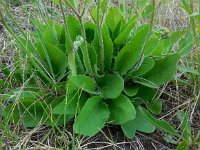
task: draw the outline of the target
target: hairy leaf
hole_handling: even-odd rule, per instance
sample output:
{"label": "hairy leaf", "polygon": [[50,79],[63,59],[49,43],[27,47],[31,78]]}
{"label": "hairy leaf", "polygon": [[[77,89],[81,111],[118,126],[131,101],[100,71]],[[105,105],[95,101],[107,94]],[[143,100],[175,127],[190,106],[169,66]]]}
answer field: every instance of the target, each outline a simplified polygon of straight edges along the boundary
{"label": "hairy leaf", "polygon": [[115,66],[114,66],[116,71],[117,71],[121,74],[125,74],[129,69],[133,68],[136,63],[139,59],[141,55],[142,51],[142,48],[149,31],[149,25],[145,25],[132,39],[129,43],[125,45],[118,55],[115,62]]}
{"label": "hairy leaf", "polygon": [[82,75],[77,75],[75,76],[71,76],[69,79],[69,81],[73,83],[76,87],[83,90],[87,92],[94,93],[95,91],[95,83],[94,79],[89,77],[90,76]]}
{"label": "hairy leaf", "polygon": [[124,82],[122,77],[116,74],[111,74],[109,75],[108,75],[101,77],[97,79],[97,84],[99,88],[99,90],[102,96],[106,98],[110,98],[113,99],[118,97],[121,93],[124,87]]}
{"label": "hairy leaf", "polygon": [[129,99],[129,98],[123,95],[120,95],[118,98],[110,100],[108,100],[108,104],[110,112],[110,116],[109,121],[111,124],[120,125],[125,123],[135,118],[136,114],[135,108],[134,106]]}
{"label": "hairy leaf", "polygon": [[76,133],[79,133],[88,136],[93,136],[102,128],[103,128],[106,121],[109,117],[109,115],[108,106],[104,103],[102,102],[102,98],[100,97],[93,97],[89,99],[88,99],[81,111],[76,119],[74,123],[73,128]]}
{"label": "hairy leaf", "polygon": [[176,67],[178,60],[179,62],[180,56],[179,54],[172,54],[160,59],[155,61],[155,65],[148,73],[144,75],[144,78],[149,81],[158,86],[162,85],[166,83],[173,78],[174,75],[176,71]]}

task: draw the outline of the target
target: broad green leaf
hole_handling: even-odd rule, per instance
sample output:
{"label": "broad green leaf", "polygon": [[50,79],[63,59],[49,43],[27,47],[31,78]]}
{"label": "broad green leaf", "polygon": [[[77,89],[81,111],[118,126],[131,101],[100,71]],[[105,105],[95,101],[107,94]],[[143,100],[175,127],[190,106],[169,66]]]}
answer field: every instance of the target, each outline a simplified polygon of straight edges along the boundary
{"label": "broad green leaf", "polygon": [[133,120],[126,122],[126,123],[121,125],[121,129],[122,127],[123,132],[129,139],[133,139],[135,137],[136,131],[136,125],[135,120]]}
{"label": "broad green leaf", "polygon": [[151,102],[147,102],[146,105],[148,109],[149,110],[154,114],[158,115],[159,114],[161,113],[162,107],[162,101],[159,99],[157,99]]}
{"label": "broad green leaf", "polygon": [[118,125],[124,124],[129,121],[135,118],[136,117],[136,113],[135,108],[131,101],[130,102],[129,98],[123,95],[120,95],[118,98],[114,99],[112,99],[108,100],[108,104],[110,112],[110,116],[109,121],[111,124]]}
{"label": "broad green leaf", "polygon": [[49,43],[47,43],[45,44],[47,49],[48,53],[51,63],[51,64],[53,68],[53,70],[56,76],[59,77],[59,76],[64,74],[66,72],[67,64],[67,57],[61,50],[56,47],[55,47]]}
{"label": "broad green leaf", "polygon": [[109,115],[108,106],[104,103],[102,102],[102,98],[100,97],[91,97],[93,98],[88,99],[78,116],[75,121],[73,127],[75,133],[79,133],[88,136],[94,136],[95,134],[99,132],[99,130],[103,128],[106,121],[109,117]]}
{"label": "broad green leaf", "polygon": [[155,61],[155,65],[154,66],[148,73],[143,76],[143,78],[152,83],[158,86],[162,85],[166,83],[172,79],[176,71],[176,66],[180,58],[180,55],[178,54],[172,54],[160,59]]}
{"label": "broad green leaf", "polygon": [[137,86],[133,87],[135,86],[131,87],[125,87],[124,89],[124,93],[125,91],[126,95],[132,97],[136,95],[139,89],[139,87],[135,87]]}
{"label": "broad green leaf", "polygon": [[75,115],[77,110],[81,109],[86,101],[86,97],[82,94],[79,92],[75,91],[75,92],[68,94],[64,100],[53,108],[52,113],[55,114],[60,114],[65,115],[63,114],[71,115]]}
{"label": "broad green leaf", "polygon": [[122,31],[122,34],[121,32],[115,40],[114,43],[118,45],[121,45],[125,43],[129,36],[128,36],[133,28],[134,28],[137,21],[139,15],[135,15],[130,21],[127,25],[125,29]]}
{"label": "broad green leaf", "polygon": [[137,32],[137,34],[133,37],[129,43],[125,45],[118,55],[115,61],[115,65],[114,66],[116,71],[120,73],[121,74],[125,74],[129,69],[133,68],[136,63],[139,59],[141,55],[142,51],[142,48],[149,31],[149,25],[145,25],[141,30]]}
{"label": "broad green leaf", "polygon": [[77,36],[80,35],[81,35],[81,27],[79,21],[74,16],[70,15],[68,15],[67,19],[67,23],[68,29],[72,42],[74,42],[75,41]]}
{"label": "broad green leaf", "polygon": [[153,89],[143,86],[144,87],[140,87],[138,92],[136,96],[137,97],[141,98],[142,100],[146,102],[150,102],[155,100],[159,97],[157,97],[157,92]]}
{"label": "broad green leaf", "polygon": [[78,89],[81,89],[85,91],[90,93],[94,93],[95,91],[95,83],[94,79],[89,77],[90,76],[82,75],[75,75],[77,76],[73,76],[69,77],[69,81],[73,83]]}
{"label": "broad green leaf", "polygon": [[[45,120],[44,124],[48,126],[55,126],[66,125],[66,123],[70,121],[74,116],[75,115],[61,115],[61,113],[59,114],[53,114],[52,109],[53,108],[54,108],[59,104],[63,102],[64,99],[65,101],[65,96],[60,96],[53,99],[50,99],[46,100],[48,105],[45,108],[45,110],[42,117],[43,117],[43,120]],[[61,111],[63,110],[58,110]]]}
{"label": "broad green leaf", "polygon": [[177,42],[186,32],[186,30],[178,30],[180,31],[173,32],[171,36],[171,46]]}
{"label": "broad green leaf", "polygon": [[165,38],[160,40],[159,40],[158,44],[156,48],[156,50],[155,48],[152,54],[154,56],[161,56],[168,53],[171,47],[171,38]]}
{"label": "broad green leaf", "polygon": [[55,28],[53,28],[53,25],[51,29],[47,28],[41,33],[41,41],[47,42],[52,44],[53,45],[59,44],[60,43],[59,40],[59,34],[58,36],[55,30]]}
{"label": "broad green leaf", "polygon": [[124,87],[124,81],[122,77],[116,74],[111,74],[109,75],[103,76],[99,78],[97,78],[97,84],[99,88],[99,90],[101,94],[101,96],[106,97],[104,98],[109,98],[114,99],[118,97],[121,93]]}
{"label": "broad green leaf", "polygon": [[177,52],[179,52],[182,56],[187,54],[192,51],[193,45],[193,36],[191,31],[188,31],[188,32],[182,40],[180,41],[179,46]]}
{"label": "broad green leaf", "polygon": [[140,109],[136,109],[136,117],[134,121],[136,125],[134,126],[136,126],[136,130],[139,131],[146,133],[151,133],[155,131],[155,127],[146,117],[141,111]]}
{"label": "broad green leaf", "polygon": [[[37,46],[37,50],[40,55],[40,56],[44,63],[45,61],[44,67],[49,68],[47,69],[49,72],[54,74],[51,76],[55,76],[57,78],[61,77],[66,71],[67,65],[67,57],[64,52],[56,47],[49,43],[45,43],[45,45],[39,44]],[[53,71],[52,73],[51,70]]]}
{"label": "broad green leaf", "polygon": [[87,42],[90,44],[91,44],[94,38],[95,31],[96,27],[96,24],[90,22],[86,22],[84,25],[85,29],[86,37]]}
{"label": "broad green leaf", "polygon": [[150,111],[148,111],[144,108],[143,107],[139,107],[140,110],[152,123],[153,124],[157,127],[166,132],[179,137],[180,136],[176,130],[167,122],[163,120],[158,120],[152,116],[149,112]]}
{"label": "broad green leaf", "polygon": [[144,51],[144,55],[147,57],[151,55],[152,54],[154,50],[156,50],[157,47],[159,42],[158,38],[154,37],[153,37],[149,39],[146,46]]}
{"label": "broad green leaf", "polygon": [[113,44],[111,39],[109,33],[108,29],[106,25],[104,25],[102,29],[102,33],[104,46],[104,69],[108,71],[109,70],[111,69],[112,58],[113,54]]}
{"label": "broad green leaf", "polygon": [[155,61],[151,58],[150,57],[146,57],[142,63],[139,69],[133,72],[133,76],[140,76],[145,74],[149,71],[154,67]]}
{"label": "broad green leaf", "polygon": [[116,28],[119,23],[123,18],[122,14],[121,13],[118,8],[114,7],[110,7],[112,8],[109,8],[108,13],[106,17],[106,22],[109,29],[113,32],[114,32]]}
{"label": "broad green leaf", "polygon": [[155,49],[154,50],[152,55],[158,56],[167,54],[172,52],[174,44],[178,44],[176,43],[186,32],[185,30],[181,30],[179,31],[174,32],[167,38],[161,39],[158,44],[157,48]]}

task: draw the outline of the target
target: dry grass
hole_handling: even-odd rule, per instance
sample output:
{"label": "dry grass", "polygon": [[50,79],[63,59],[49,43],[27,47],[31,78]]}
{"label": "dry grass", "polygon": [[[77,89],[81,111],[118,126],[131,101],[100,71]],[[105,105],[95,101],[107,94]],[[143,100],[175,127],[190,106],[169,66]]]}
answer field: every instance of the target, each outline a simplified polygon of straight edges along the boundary
{"label": "dry grass", "polygon": [[[164,150],[175,149],[175,145],[170,144],[164,141],[163,137],[165,133],[158,131],[152,134],[137,133],[134,140],[129,140],[125,138],[119,127],[113,126],[106,127],[98,134],[94,137],[89,138],[87,137],[78,137],[73,134],[71,125],[69,125],[65,128],[51,128],[39,125],[32,129],[25,129],[20,126],[15,126],[10,125],[6,132],[3,125],[0,125],[0,149],[11,150],[16,150],[20,149],[29,150],[41,150],[74,149],[91,149],[98,150],[102,149],[104,150],[108,149],[108,150],[112,149],[116,150],[121,149],[148,150],[153,149],[158,150],[156,149]],[[176,114],[178,110],[182,110],[188,113],[190,117],[191,124],[193,136],[194,134],[195,136],[200,129],[200,107],[197,103],[199,100],[199,93],[193,93],[192,87],[182,86],[176,83],[163,86],[160,90],[162,95],[163,103],[163,113],[159,117],[164,119],[176,125],[178,130],[180,123],[177,118]],[[157,27],[166,27],[171,31],[175,31],[187,28],[190,24],[186,14],[184,10],[180,8],[180,0],[173,0],[168,3],[159,5],[157,7]],[[0,27],[0,47],[2,48],[2,52],[0,52],[0,63],[7,63],[9,67],[12,66],[13,60],[15,53],[16,49],[9,49],[14,47],[14,41],[10,41],[9,36],[4,33],[2,27]],[[23,25],[25,29],[30,30],[31,28],[30,24],[25,21],[31,16],[24,16],[22,9],[23,6],[19,6],[15,7],[10,7],[15,15],[15,17],[25,22]],[[0,68],[0,78],[4,78],[1,74],[2,68]],[[176,76],[182,76],[178,72]],[[29,15],[32,15],[29,10]],[[191,61],[190,63],[195,63]],[[27,5],[27,7],[31,7]]]}

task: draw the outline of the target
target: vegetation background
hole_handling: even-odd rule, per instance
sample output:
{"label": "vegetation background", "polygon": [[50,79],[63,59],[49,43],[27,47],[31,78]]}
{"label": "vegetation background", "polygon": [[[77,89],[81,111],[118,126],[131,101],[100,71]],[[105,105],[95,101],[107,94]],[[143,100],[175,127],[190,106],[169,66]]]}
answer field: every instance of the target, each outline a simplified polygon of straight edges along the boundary
{"label": "vegetation background", "polygon": [[[181,123],[177,116],[177,112],[181,110],[187,115],[188,115],[191,129],[192,143],[188,149],[200,149],[200,87],[200,79],[199,75],[200,67],[200,44],[199,40],[200,32],[200,22],[198,22],[198,18],[200,18],[200,0],[156,0],[155,29],[162,30],[165,34],[169,34],[174,31],[177,31],[189,28],[193,31],[193,50],[187,55],[182,58],[181,62],[183,62],[185,66],[184,70],[178,71],[175,77],[183,79],[181,84],[177,82],[174,84],[169,84],[162,87],[163,110],[159,117],[164,119],[173,124],[178,128],[180,128]],[[172,138],[163,132],[158,130],[154,133],[150,134],[137,133],[135,138],[132,140],[127,139],[119,129],[117,126],[106,126],[102,132],[93,137],[75,137],[72,131],[72,126],[68,124],[67,128],[57,129],[58,128],[53,129],[48,127],[39,125],[32,129],[24,129],[19,126],[8,125],[9,131],[5,131],[5,126],[3,117],[0,113],[0,149],[66,149],[72,142],[77,144],[75,149],[158,149],[176,149],[177,143],[175,145]],[[41,3],[37,3],[33,0],[6,0],[8,6],[14,17],[24,30],[28,32],[32,32],[33,28],[30,22],[31,19],[36,18],[41,19],[37,9],[38,5],[42,5]],[[0,24],[0,79],[7,80],[5,81],[11,83],[12,81],[5,79],[2,72],[8,68],[11,69],[14,63],[18,63],[15,60],[18,50],[15,42],[11,35],[4,29],[3,25]],[[49,16],[54,20],[61,23],[63,23],[62,16],[60,9],[51,1],[45,0],[44,4],[51,15]],[[140,9],[140,0],[133,0],[134,2],[133,9],[136,11]],[[6,19],[9,25],[15,30],[16,26],[10,22],[12,22],[8,15]],[[3,110],[3,103],[0,98],[0,110]],[[0,97],[5,89],[3,86],[0,90]],[[116,0],[112,1],[115,6],[120,3]],[[0,12],[4,9],[0,4]],[[24,60],[18,60],[26,62],[26,58],[20,58]],[[129,5],[128,0],[126,0],[127,6]],[[149,20],[143,20],[143,22],[147,22]],[[188,3],[190,8],[186,7]]]}

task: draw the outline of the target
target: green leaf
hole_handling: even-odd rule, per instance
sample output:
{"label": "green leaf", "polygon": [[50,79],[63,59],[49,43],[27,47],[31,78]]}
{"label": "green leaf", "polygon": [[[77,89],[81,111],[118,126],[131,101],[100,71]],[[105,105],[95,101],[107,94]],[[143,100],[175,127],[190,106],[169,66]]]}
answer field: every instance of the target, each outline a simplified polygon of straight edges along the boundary
{"label": "green leaf", "polygon": [[191,10],[190,9],[190,5],[188,1],[186,0],[181,0],[182,4],[182,8],[185,9],[188,14],[190,14]]}
{"label": "green leaf", "polygon": [[138,79],[133,81],[136,83],[138,83],[142,85],[146,86],[150,88],[154,88],[154,89],[158,88],[158,86],[152,82],[143,78],[139,77],[135,77],[134,79]]}
{"label": "green leaf", "polygon": [[109,108],[110,112],[110,116],[109,121],[110,123],[116,125],[120,125],[125,123],[135,118],[136,114],[135,108],[131,101],[130,102],[129,98],[123,95],[120,95],[118,98],[114,99],[112,99],[108,100]]}
{"label": "green leaf", "polygon": [[102,76],[104,77],[97,78],[97,84],[99,88],[99,90],[101,94],[101,96],[106,97],[104,98],[109,98],[114,99],[118,97],[121,93],[124,87],[124,81],[122,77],[116,74],[109,74],[111,75]]}
{"label": "green leaf", "polygon": [[135,120],[133,120],[126,122],[126,123],[121,125],[121,129],[122,127],[123,132],[129,139],[133,139],[135,137],[136,131],[136,125]]}
{"label": "green leaf", "polygon": [[104,103],[102,102],[102,98],[100,97],[93,97],[89,99],[88,99],[78,116],[75,121],[73,128],[75,132],[75,133],[79,133],[88,136],[93,136],[102,128],[103,128],[106,121],[109,117],[109,115],[108,106]]}
{"label": "green leaf", "polygon": [[121,127],[125,135],[130,139],[134,138],[136,131],[136,130],[139,131],[146,133],[151,133],[155,131],[155,127],[146,117],[139,109],[136,109],[136,118],[121,125]]}
{"label": "green leaf", "polygon": [[72,42],[74,42],[75,41],[77,36],[80,35],[81,35],[81,27],[79,21],[74,16],[70,15],[68,15],[67,19],[67,23],[69,34],[71,38]]}
{"label": "green leaf", "polygon": [[112,8],[109,8],[108,13],[106,17],[106,23],[109,29],[113,32],[114,32],[116,28],[119,23],[123,18],[122,14],[121,13],[118,8],[114,7],[110,7]]}
{"label": "green leaf", "polygon": [[20,124],[24,124],[26,128],[27,127],[33,127],[37,126],[40,121],[42,122],[43,118],[42,117],[44,109],[43,109],[44,107],[42,102],[36,102],[33,100],[22,100],[24,101],[20,101],[19,104],[14,105],[12,104],[9,105],[5,108],[4,113],[5,116],[7,121],[13,122],[15,124],[19,123]]}
{"label": "green leaf", "polygon": [[68,94],[64,100],[53,108],[52,113],[55,114],[60,114],[65,115],[63,114],[71,115],[75,115],[77,110],[82,108],[84,104],[86,101],[86,99],[84,95],[76,91],[75,92]]}
{"label": "green leaf", "polygon": [[138,97],[144,101],[146,102],[150,102],[156,100],[157,98],[157,92],[155,90],[148,87],[143,86],[141,87],[140,87],[138,92],[136,96],[137,97]]}
{"label": "green leaf", "polygon": [[88,51],[91,64],[93,71],[93,72],[97,72],[97,68],[98,70],[97,65],[97,56],[96,52],[93,47],[88,44]]}
{"label": "green leaf", "polygon": [[161,56],[167,54],[169,52],[171,45],[171,39],[169,38],[165,38],[160,40],[159,40],[158,44],[156,48],[157,49],[154,49],[153,53],[150,55],[157,56]]}
{"label": "green leaf", "polygon": [[146,105],[148,109],[149,110],[153,113],[157,115],[161,113],[162,107],[162,101],[159,99],[157,99],[152,102],[147,102]]}
{"label": "green leaf", "polygon": [[[111,69],[112,58],[113,52],[113,44],[109,34],[109,32],[107,27],[104,23],[102,30],[102,34],[104,50],[104,68],[107,72],[108,71]],[[92,44],[93,46],[96,51],[98,58],[98,66],[100,69],[101,59],[101,52],[100,47],[98,34],[98,30],[96,30],[95,35],[94,40]]]}
{"label": "green leaf", "polygon": [[152,83],[158,86],[162,85],[166,83],[172,79],[176,71],[176,66],[180,58],[180,55],[178,54],[172,54],[160,59],[155,61],[155,64],[153,68],[146,74],[145,74],[143,78]]}
{"label": "green leaf", "polygon": [[151,58],[150,57],[146,57],[142,63],[139,69],[133,72],[133,76],[140,76],[145,74],[149,71],[154,67],[155,61]]}
{"label": "green leaf", "polygon": [[188,31],[188,32],[182,40],[180,41],[179,46],[177,50],[177,52],[178,52],[183,56],[187,54],[192,51],[193,47],[193,36],[191,31]]}
{"label": "green leaf", "polygon": [[86,37],[87,42],[90,44],[91,44],[94,38],[95,31],[96,27],[96,24],[90,22],[86,22],[84,25],[85,29]]}
{"label": "green leaf", "polygon": [[192,143],[192,142],[191,127],[189,118],[188,114],[186,114],[182,111],[178,111],[177,114],[178,117],[181,122],[181,127],[182,135],[184,139],[189,139],[190,143]]}
{"label": "green leaf", "polygon": [[68,56],[68,61],[69,67],[71,71],[71,75],[73,76],[77,74],[76,66],[75,57],[75,51],[74,53],[73,51],[69,53]]}
{"label": "green leaf", "polygon": [[55,76],[57,79],[63,76],[63,74],[65,74],[67,66],[67,57],[63,51],[49,43],[45,43],[45,45],[39,44],[37,46],[37,50],[40,55],[42,59],[45,63],[46,65],[44,66],[48,66],[48,70],[53,70],[53,75],[51,76]]}
{"label": "green leaf", "polygon": [[133,37],[129,43],[125,45],[118,55],[116,59],[115,64],[114,66],[116,71],[117,71],[121,74],[125,74],[129,69],[133,68],[136,63],[139,59],[141,55],[142,51],[142,48],[149,31],[149,25],[145,25],[141,30],[137,32],[137,34]]}
{"label": "green leaf", "polygon": [[102,29],[102,33],[104,46],[104,66],[105,70],[109,71],[111,67],[113,52],[113,44],[111,39],[109,33],[108,29],[106,25],[104,25]]}
{"label": "green leaf", "polygon": [[146,133],[151,133],[155,131],[155,127],[146,117],[141,111],[140,109],[136,109],[136,117],[134,121],[136,125],[136,130]]}
{"label": "green leaf", "polygon": [[179,65],[177,67],[177,71],[178,69],[181,73],[186,74],[184,73],[189,73],[199,76],[199,71],[191,68],[186,67]]}
{"label": "green leaf", "polygon": [[[67,0],[70,4],[71,5],[75,8],[77,8],[79,4],[79,0]],[[68,5],[67,2],[66,4]]]}
{"label": "green leaf", "polygon": [[[182,30],[174,32],[168,37],[166,38],[162,38],[161,39],[158,44],[158,45],[156,49],[155,48],[152,55],[158,56],[163,55],[165,55],[169,53],[172,53],[173,47],[175,43],[176,45],[176,43],[186,32],[185,30]],[[169,32],[167,31],[162,31],[164,32],[163,34],[165,35],[165,32]],[[162,35],[160,36],[162,37]]]}
{"label": "green leaf", "polygon": [[149,39],[145,48],[144,52],[144,56],[148,57],[149,56],[150,56],[157,47],[159,42],[158,38],[154,37],[153,37]]}
{"label": "green leaf", "polygon": [[59,0],[54,0],[52,1],[56,4],[59,4]]}
{"label": "green leaf", "polygon": [[[45,110],[42,117],[43,117],[45,121],[44,124],[50,126],[55,126],[66,125],[66,123],[70,121],[74,116],[75,115],[62,115],[62,113],[58,114],[53,114],[52,109],[48,109],[51,108],[55,108],[58,104],[62,103],[65,99],[65,96],[60,96],[53,99],[50,99],[47,101],[48,105],[45,109]],[[64,110],[60,110],[58,111],[62,111]],[[48,102],[49,100],[49,104]]]}
{"label": "green leaf", "polygon": [[185,140],[181,142],[182,143],[178,145],[176,149],[177,150],[189,150],[189,145],[190,147],[189,141],[190,140],[186,139]]}
{"label": "green leaf", "polygon": [[120,45],[124,44],[127,40],[129,36],[128,36],[133,28],[134,28],[136,23],[139,16],[140,15],[135,15],[130,21],[122,32],[122,34],[121,32],[115,40],[114,43],[118,45]]}
{"label": "green leaf", "polygon": [[176,144],[177,146],[177,142],[171,135],[167,134],[169,135],[166,135],[162,138],[168,143]]}
{"label": "green leaf", "polygon": [[123,91],[127,94],[125,95],[132,97],[136,95],[139,89],[139,87],[127,87],[123,89],[125,90]]}
{"label": "green leaf", "polygon": [[149,112],[150,111],[148,111],[144,108],[143,107],[139,107],[140,111],[149,119],[150,122],[151,120],[152,124],[153,124],[157,127],[166,132],[179,137],[180,136],[174,128],[167,122],[163,120],[158,120],[152,116]]}
{"label": "green leaf", "polygon": [[95,83],[94,79],[89,77],[90,76],[80,75],[75,75],[77,76],[73,76],[69,77],[69,81],[73,83],[76,87],[90,93],[95,93]]}

